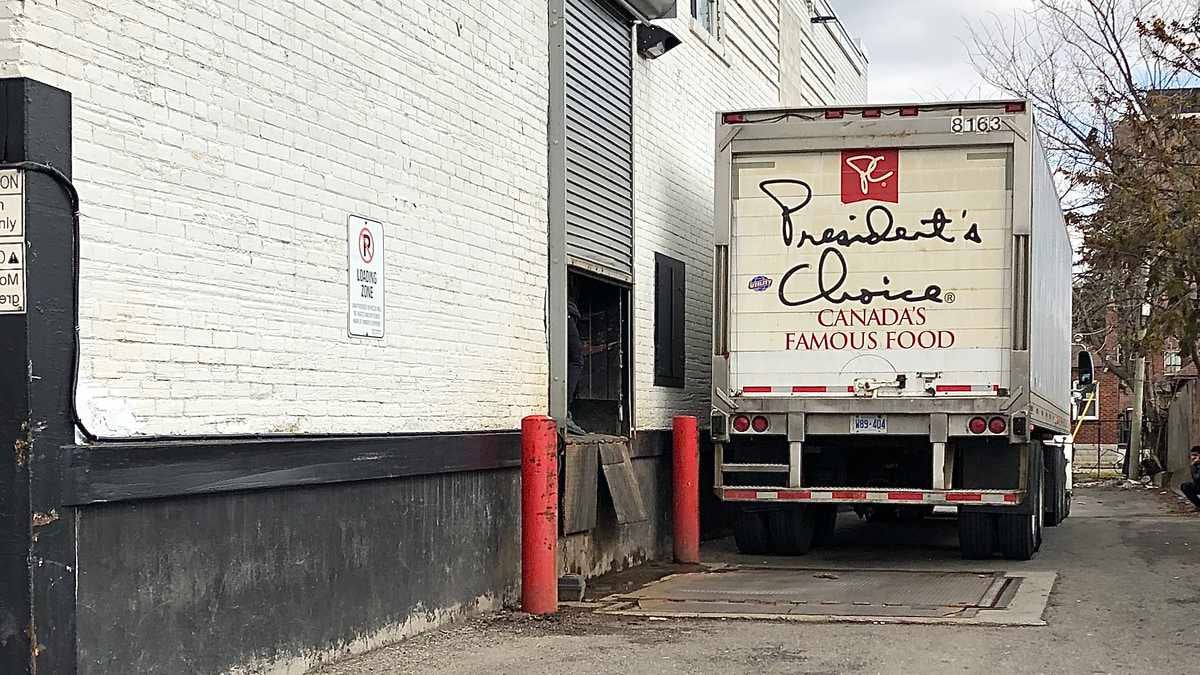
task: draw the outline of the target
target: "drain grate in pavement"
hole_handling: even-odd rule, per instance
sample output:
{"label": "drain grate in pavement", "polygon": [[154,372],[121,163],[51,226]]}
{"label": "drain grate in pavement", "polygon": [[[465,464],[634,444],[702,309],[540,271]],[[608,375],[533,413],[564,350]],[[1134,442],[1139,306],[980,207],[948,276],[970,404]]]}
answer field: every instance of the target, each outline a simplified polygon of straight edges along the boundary
{"label": "drain grate in pavement", "polygon": [[[906,620],[938,622],[969,622],[1013,624],[1040,624],[1044,597],[1031,623],[1027,608],[1017,620],[1003,615],[1021,591],[1022,578],[996,571],[974,572],[758,568],[741,566],[670,576],[629,593],[610,596],[598,611],[613,614],[814,620]],[[1053,574],[1041,580],[1039,586],[1053,583]],[[1038,596],[1048,596],[1048,586]]]}

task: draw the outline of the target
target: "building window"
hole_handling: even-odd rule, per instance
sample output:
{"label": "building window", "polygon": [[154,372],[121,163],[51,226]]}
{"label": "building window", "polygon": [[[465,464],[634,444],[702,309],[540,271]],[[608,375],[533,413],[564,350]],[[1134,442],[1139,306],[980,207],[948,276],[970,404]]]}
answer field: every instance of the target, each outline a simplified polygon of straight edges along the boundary
{"label": "building window", "polygon": [[1173,374],[1178,372],[1182,366],[1181,356],[1179,351],[1166,351],[1164,354],[1164,370],[1166,374]]}
{"label": "building window", "polygon": [[[1074,405],[1073,418],[1076,420],[1097,420],[1099,416],[1099,388],[1098,383],[1089,392],[1085,392],[1073,401]],[[1073,384],[1073,388],[1078,388],[1078,383]]]}
{"label": "building window", "polygon": [[655,359],[654,382],[655,386],[683,387],[685,370],[685,289],[686,275],[684,262],[656,253],[655,258],[655,309],[654,332]]}
{"label": "building window", "polygon": [[720,27],[719,14],[720,9],[719,4],[720,0],[691,0],[692,15],[697,25],[705,30],[714,37],[719,37],[719,31]]}

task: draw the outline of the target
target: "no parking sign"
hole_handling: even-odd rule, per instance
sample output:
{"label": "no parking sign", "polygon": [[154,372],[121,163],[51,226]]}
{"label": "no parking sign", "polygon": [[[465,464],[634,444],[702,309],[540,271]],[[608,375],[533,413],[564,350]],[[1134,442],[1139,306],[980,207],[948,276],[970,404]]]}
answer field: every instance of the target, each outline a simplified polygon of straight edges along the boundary
{"label": "no parking sign", "polygon": [[384,336],[385,315],[384,300],[384,236],[382,223],[351,214],[348,218],[348,331],[350,336],[380,338]]}

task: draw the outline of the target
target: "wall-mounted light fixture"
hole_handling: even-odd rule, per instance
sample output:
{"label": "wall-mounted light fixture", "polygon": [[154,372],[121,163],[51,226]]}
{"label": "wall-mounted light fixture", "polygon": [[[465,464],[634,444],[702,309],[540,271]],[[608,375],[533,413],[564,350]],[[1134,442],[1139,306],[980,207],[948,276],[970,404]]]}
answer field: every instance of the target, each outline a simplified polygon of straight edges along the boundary
{"label": "wall-mounted light fixture", "polygon": [[640,22],[637,26],[637,50],[642,57],[648,59],[655,59],[681,43],[680,39],[666,29],[656,25]]}

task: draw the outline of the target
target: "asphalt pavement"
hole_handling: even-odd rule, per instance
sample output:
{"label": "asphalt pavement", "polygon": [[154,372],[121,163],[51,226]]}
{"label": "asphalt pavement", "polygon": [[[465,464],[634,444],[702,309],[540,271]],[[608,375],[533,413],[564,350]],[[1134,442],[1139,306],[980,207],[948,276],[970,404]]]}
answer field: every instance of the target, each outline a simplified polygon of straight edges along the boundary
{"label": "asphalt pavement", "polygon": [[[516,612],[499,612],[454,625],[315,671],[324,675],[419,673],[563,675],[569,673],[669,675],[703,673],[1189,673],[1200,651],[1200,518],[1171,495],[1143,488],[1108,485],[1078,488],[1071,517],[1058,528],[1047,529],[1041,553],[1030,562],[965,562],[958,558],[956,527],[953,518],[934,518],[902,525],[865,523],[843,512],[834,545],[804,557],[804,565],[832,569],[892,569],[959,570],[985,567],[1014,574],[1055,571],[1057,578],[1044,614],[1046,626],[894,625],[797,623],[766,621],[607,616],[572,607],[551,618],[535,618]],[[748,565],[782,561],[736,555],[730,539],[708,542],[701,556],[707,561]],[[604,590],[633,587],[673,570],[667,566],[653,566],[604,580]]]}

